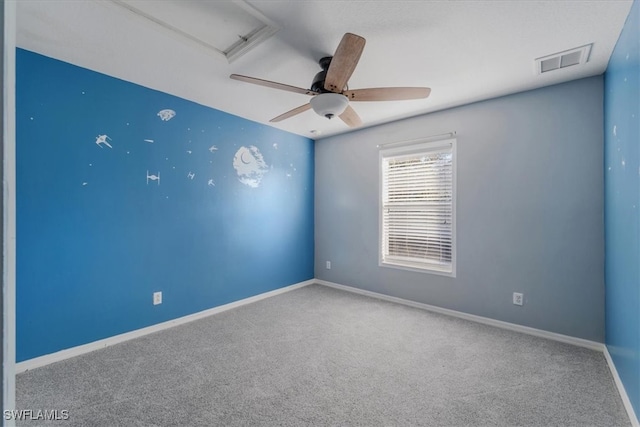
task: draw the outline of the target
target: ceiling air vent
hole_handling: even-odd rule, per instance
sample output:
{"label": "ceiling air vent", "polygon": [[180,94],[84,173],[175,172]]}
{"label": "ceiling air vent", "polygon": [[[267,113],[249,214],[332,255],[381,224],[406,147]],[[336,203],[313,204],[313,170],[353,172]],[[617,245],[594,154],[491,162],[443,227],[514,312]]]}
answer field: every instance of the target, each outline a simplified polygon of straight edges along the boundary
{"label": "ceiling air vent", "polygon": [[592,45],[592,43],[584,46],[561,52],[546,56],[535,60],[537,74],[542,74],[551,71],[569,67],[574,65],[585,64],[588,60]]}

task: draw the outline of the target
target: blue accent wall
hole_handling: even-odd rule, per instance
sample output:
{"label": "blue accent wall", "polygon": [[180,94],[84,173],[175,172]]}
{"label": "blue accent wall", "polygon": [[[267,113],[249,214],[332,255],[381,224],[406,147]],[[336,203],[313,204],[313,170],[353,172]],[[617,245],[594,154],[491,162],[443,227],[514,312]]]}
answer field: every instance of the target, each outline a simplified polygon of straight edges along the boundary
{"label": "blue accent wall", "polygon": [[636,413],[640,415],[640,3],[635,0],[609,63],[605,76],[605,231],[606,237],[605,250],[606,327],[606,344]]}
{"label": "blue accent wall", "polygon": [[[314,162],[313,141],[169,95],[20,49],[17,53],[17,362],[173,319],[313,278],[314,244],[314,220],[313,197]],[[154,307],[151,294],[163,291],[163,303]]]}

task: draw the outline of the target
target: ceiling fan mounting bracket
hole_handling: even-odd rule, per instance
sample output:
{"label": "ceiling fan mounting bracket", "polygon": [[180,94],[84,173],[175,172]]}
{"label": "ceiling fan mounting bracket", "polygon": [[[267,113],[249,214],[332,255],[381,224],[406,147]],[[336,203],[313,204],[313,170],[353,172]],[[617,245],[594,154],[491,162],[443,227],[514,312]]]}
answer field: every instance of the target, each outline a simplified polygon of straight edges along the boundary
{"label": "ceiling fan mounting bracket", "polygon": [[333,57],[332,56],[328,56],[322,58],[318,61],[320,66],[322,69],[322,70],[327,71],[330,65],[331,61]]}

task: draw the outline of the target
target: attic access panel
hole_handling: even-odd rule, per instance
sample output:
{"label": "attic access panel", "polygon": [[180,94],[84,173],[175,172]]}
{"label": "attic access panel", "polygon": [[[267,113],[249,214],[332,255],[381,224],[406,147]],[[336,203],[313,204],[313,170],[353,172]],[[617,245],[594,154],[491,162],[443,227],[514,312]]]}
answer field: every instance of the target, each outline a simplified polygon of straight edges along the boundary
{"label": "attic access panel", "polygon": [[123,7],[142,18],[154,23],[175,34],[216,52],[223,56],[230,62],[236,59],[277,32],[279,28],[264,15],[242,0],[183,0],[161,1],[135,0],[111,0],[116,4]]}

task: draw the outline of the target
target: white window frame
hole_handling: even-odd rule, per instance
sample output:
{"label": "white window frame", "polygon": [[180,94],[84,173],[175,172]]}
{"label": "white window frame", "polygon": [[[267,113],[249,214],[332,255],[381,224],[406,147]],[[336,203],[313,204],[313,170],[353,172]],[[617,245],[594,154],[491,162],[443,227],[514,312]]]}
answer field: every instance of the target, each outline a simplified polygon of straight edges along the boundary
{"label": "white window frame", "polygon": [[[456,165],[457,159],[455,138],[435,141],[418,140],[411,144],[381,149],[379,153],[379,235],[379,266],[447,276],[456,278],[456,200],[457,192]],[[431,260],[418,261],[408,261],[385,256],[384,223],[384,159],[424,154],[450,148],[452,155],[452,188],[451,245],[451,262],[443,265]]]}

